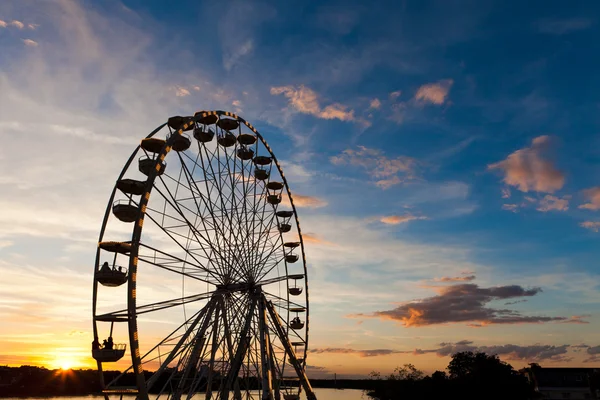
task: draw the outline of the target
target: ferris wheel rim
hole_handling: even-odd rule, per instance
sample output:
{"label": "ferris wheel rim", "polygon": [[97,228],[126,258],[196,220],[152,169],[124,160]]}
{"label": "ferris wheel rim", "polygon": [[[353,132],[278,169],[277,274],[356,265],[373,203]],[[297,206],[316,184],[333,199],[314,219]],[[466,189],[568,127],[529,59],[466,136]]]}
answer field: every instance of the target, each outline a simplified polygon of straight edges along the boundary
{"label": "ferris wheel rim", "polygon": [[[303,364],[305,367],[309,336],[309,304],[308,274],[303,237],[296,207],[287,179],[276,156],[263,136],[247,121],[233,113],[222,111],[199,111],[192,117],[182,117],[194,123],[201,119],[214,114],[219,119],[224,116],[234,119],[243,124],[253,132],[269,153],[282,179],[290,205],[295,220],[302,257],[302,265],[305,291],[304,295],[306,316],[304,334]],[[132,367],[138,381],[138,387],[143,388],[146,382],[139,356],[139,343],[137,339],[139,330],[135,316],[137,314],[135,290],[135,274],[137,274],[137,257],[139,253],[142,237],[144,213],[142,212],[139,219],[135,223],[131,238],[131,251],[129,257],[129,275],[127,283],[128,310],[133,317],[129,318],[128,323],[130,350],[132,357]],[[171,149],[175,138],[183,133],[185,128],[180,128],[169,135],[162,150],[156,156],[156,167],[165,160],[166,155]],[[147,206],[158,173],[154,171],[148,177],[145,190],[141,197],[139,207]],[[99,237],[99,243],[103,240],[108,220],[111,214],[110,209],[118,189],[115,184],[108,203]],[[94,278],[93,307],[93,320],[94,338],[98,337],[97,320],[97,296],[98,282]],[[117,181],[123,178],[141,148],[139,144],[125,165]],[[145,138],[151,138],[168,124],[164,122]],[[101,252],[99,247],[96,253],[96,266],[99,266]],[[287,302],[291,303],[289,289],[286,294]],[[285,263],[285,276],[289,276],[287,263]],[[98,368],[102,372],[102,362],[98,361]],[[290,287],[289,279],[286,279],[286,287]],[[134,356],[137,352],[137,364]]]}

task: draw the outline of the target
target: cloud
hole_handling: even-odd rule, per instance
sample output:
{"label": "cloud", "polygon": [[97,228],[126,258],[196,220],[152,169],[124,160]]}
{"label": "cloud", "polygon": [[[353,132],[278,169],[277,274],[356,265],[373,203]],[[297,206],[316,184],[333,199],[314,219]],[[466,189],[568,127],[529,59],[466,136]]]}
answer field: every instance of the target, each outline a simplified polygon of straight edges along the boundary
{"label": "cloud", "polygon": [[598,232],[600,229],[600,221],[584,221],[579,224],[579,226],[584,228],[589,229],[595,232]]}
{"label": "cloud", "polygon": [[416,169],[418,162],[413,158],[405,156],[399,156],[395,158],[387,158],[382,151],[361,146],[356,149],[348,149],[343,151],[340,155],[331,157],[330,160],[334,165],[344,165],[348,164],[364,168],[371,177],[375,180],[375,184],[384,189],[416,178]]}
{"label": "cloud", "polygon": [[411,214],[406,214],[404,215],[398,215],[384,216],[379,219],[381,223],[392,225],[396,225],[408,222],[413,220],[426,219],[426,217],[410,215]]}
{"label": "cloud", "polygon": [[540,200],[537,210],[542,212],[553,211],[551,210],[560,211],[564,211],[568,210],[570,196],[565,196],[562,198],[550,195],[546,195],[545,197]]}
{"label": "cloud", "polygon": [[25,25],[24,24],[23,22],[16,20],[12,20],[9,24],[19,29],[23,29]]}
{"label": "cloud", "polygon": [[401,322],[405,327],[413,327],[435,325],[450,323],[471,322],[475,326],[481,326],[493,324],[540,323],[554,321],[566,321],[566,317],[526,316],[512,310],[490,308],[485,306],[492,301],[533,296],[541,292],[540,288],[526,289],[517,285],[501,286],[486,288],[482,288],[475,284],[460,284],[438,288],[439,295],[419,300],[404,303],[392,310],[374,312],[371,316],[383,319],[389,319]]}
{"label": "cloud", "polygon": [[583,193],[584,197],[590,202],[580,205],[579,208],[582,209],[596,210],[600,209],[600,186],[584,189]]}
{"label": "cloud", "polygon": [[28,24],[27,27],[32,30],[38,29],[36,28],[40,26],[41,25],[36,24]]}
{"label": "cloud", "polygon": [[377,98],[375,98],[371,100],[370,104],[369,109],[379,109],[381,106],[381,101]]}
{"label": "cloud", "polygon": [[510,154],[505,160],[492,164],[488,165],[488,170],[502,170],[505,175],[503,180],[507,185],[512,186],[523,192],[527,192],[531,191],[552,193],[561,189],[564,185],[565,179],[564,175],[561,171],[557,170],[551,161],[545,158],[545,152],[548,146],[550,140],[549,136],[540,136],[533,139],[531,146],[516,151]]}
{"label": "cloud", "polygon": [[173,88],[177,97],[183,97],[188,96],[191,94],[189,90],[183,87],[179,86],[176,86]]}
{"label": "cloud", "polygon": [[392,100],[396,100],[400,96],[402,92],[399,89],[398,91],[394,91],[389,94],[389,98]]}
{"label": "cloud", "polygon": [[451,277],[447,277],[435,278],[434,281],[437,282],[465,282],[472,281],[476,279],[476,275],[466,275],[468,276]]}
{"label": "cloud", "polygon": [[8,26],[7,22],[6,22],[2,20],[0,20],[0,28],[6,28]]}
{"label": "cloud", "polygon": [[589,324],[589,321],[584,320],[583,318],[587,318],[591,316],[592,315],[587,314],[585,315],[578,315],[572,316],[568,319],[564,321],[561,322],[564,323],[583,324]]}
{"label": "cloud", "polygon": [[248,39],[240,45],[229,49],[229,51],[224,52],[223,59],[223,67],[228,71],[243,57],[247,55],[251,54],[254,48],[254,43],[252,39]]}
{"label": "cloud", "polygon": [[354,120],[354,110],[345,111],[349,108],[348,107],[338,103],[334,103],[325,107],[319,114],[320,118],[327,119],[338,119],[342,121],[350,121]]}
{"label": "cloud", "polygon": [[38,43],[37,42],[30,39],[22,39],[24,44],[27,46],[32,47],[37,47],[38,45]]}
{"label": "cloud", "polygon": [[545,345],[537,344],[525,346],[510,344],[486,346],[480,346],[474,345],[472,341],[464,340],[454,343],[440,343],[439,348],[427,350],[416,349],[413,354],[418,355],[433,353],[441,357],[447,357],[459,352],[467,351],[478,352],[483,352],[490,355],[496,355],[511,360],[535,362],[546,361],[564,361],[564,356],[568,351],[570,345]]}
{"label": "cloud", "polygon": [[322,354],[326,353],[345,354],[355,354],[362,358],[368,357],[387,356],[385,355],[404,353],[411,353],[407,351],[402,351],[390,349],[377,349],[361,350],[349,348],[316,348],[314,349],[309,349],[309,353]]}
{"label": "cloud", "polygon": [[502,191],[502,198],[507,199],[511,197],[511,193],[510,188],[503,188]]}
{"label": "cloud", "polygon": [[423,85],[418,89],[414,97],[417,102],[425,103],[429,103],[437,105],[440,105],[444,103],[453,84],[453,79],[444,79],[446,80],[441,80],[435,83],[431,83]]}
{"label": "cloud", "polygon": [[317,93],[311,89],[303,85],[296,86],[298,87],[290,86],[272,87],[269,92],[273,95],[279,95],[283,94],[288,100],[289,104],[300,113],[312,115],[318,118],[327,119],[338,119],[342,121],[352,121],[355,119],[354,114],[354,110],[348,110],[348,107],[339,103],[334,103],[322,109],[319,104]]}
{"label": "cloud", "polygon": [[502,207],[503,210],[510,211],[514,213],[517,213],[519,209],[520,206],[517,204],[503,204]]}
{"label": "cloud", "polygon": [[325,207],[328,203],[326,201],[316,197],[297,194],[294,194],[293,197],[294,205],[298,207],[315,208]]}
{"label": "cloud", "polygon": [[312,233],[303,233],[302,238],[305,244],[306,243],[318,244],[327,245],[331,245],[334,244],[330,242],[323,239],[317,235],[316,235]]}
{"label": "cloud", "polygon": [[561,35],[590,28],[593,24],[593,20],[585,17],[574,17],[576,18],[558,19],[544,19],[536,22],[535,25],[537,29],[540,33],[556,35]]}

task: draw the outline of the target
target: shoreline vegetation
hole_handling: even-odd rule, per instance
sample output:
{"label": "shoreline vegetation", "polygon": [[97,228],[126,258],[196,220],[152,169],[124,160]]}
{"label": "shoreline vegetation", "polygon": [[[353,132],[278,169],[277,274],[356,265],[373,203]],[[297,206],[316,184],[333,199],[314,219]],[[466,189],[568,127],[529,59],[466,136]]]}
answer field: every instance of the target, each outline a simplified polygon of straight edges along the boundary
{"label": "shoreline vegetation", "polygon": [[[535,398],[533,389],[524,375],[514,370],[511,365],[501,361],[496,357],[481,353],[463,352],[454,354],[445,371],[437,371],[428,377],[411,363],[397,368],[390,375],[384,376],[375,371],[370,373],[368,379],[311,379],[312,386],[316,388],[356,389],[363,390],[371,397],[381,400],[459,398],[463,400],[476,399],[510,399],[515,400]],[[95,369],[67,370],[49,370],[45,368],[32,366],[10,367],[0,367],[0,397],[81,396],[100,394],[98,374]],[[106,375],[118,375],[119,371],[106,371]]]}

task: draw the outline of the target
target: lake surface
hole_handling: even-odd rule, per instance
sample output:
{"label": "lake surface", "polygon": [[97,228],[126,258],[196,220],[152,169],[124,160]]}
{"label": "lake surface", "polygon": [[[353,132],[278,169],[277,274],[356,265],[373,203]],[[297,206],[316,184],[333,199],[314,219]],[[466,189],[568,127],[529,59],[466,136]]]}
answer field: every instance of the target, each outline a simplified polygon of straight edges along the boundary
{"label": "lake surface", "polygon": [[[361,390],[351,389],[338,390],[334,389],[318,388],[314,388],[318,400],[373,400]],[[104,396],[63,396],[59,397],[38,397],[16,398],[6,398],[1,400],[96,400],[103,400]],[[204,396],[194,396],[193,399],[196,400],[204,399]],[[124,399],[135,399],[135,396],[123,396]],[[118,399],[118,396],[114,398]],[[305,399],[304,395],[302,398]]]}

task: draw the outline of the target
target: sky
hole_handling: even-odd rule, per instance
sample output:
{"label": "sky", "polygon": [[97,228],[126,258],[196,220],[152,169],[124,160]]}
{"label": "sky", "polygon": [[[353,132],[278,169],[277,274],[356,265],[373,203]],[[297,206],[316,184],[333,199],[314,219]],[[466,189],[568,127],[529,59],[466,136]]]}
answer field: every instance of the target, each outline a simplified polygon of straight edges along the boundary
{"label": "sky", "polygon": [[544,366],[600,366],[598,266],[600,231],[600,103],[597,68],[600,6],[596,2],[438,1],[184,1],[124,0],[86,1],[64,0],[9,0],[0,2],[0,165],[0,365],[34,364],[55,368],[67,362],[77,368],[90,366],[92,276],[98,233],[114,181],[139,140],[172,115],[190,115],[199,110],[228,110],[239,114],[261,131],[280,161],[298,205],[306,243],[311,309],[308,365],[311,376],[363,376],[374,370],[386,373],[408,362],[427,372],[445,368],[453,351],[478,350],[493,353],[518,368],[535,361]]}

